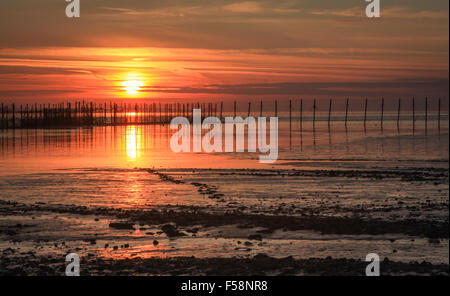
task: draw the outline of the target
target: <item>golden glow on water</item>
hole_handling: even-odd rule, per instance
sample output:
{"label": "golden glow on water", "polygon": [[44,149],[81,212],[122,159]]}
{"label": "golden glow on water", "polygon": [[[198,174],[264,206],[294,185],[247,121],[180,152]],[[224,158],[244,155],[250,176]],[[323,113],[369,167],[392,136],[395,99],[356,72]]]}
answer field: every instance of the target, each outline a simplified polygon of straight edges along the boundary
{"label": "golden glow on water", "polygon": [[139,128],[135,126],[128,126],[126,129],[126,150],[127,160],[132,161],[136,161],[140,155],[141,148],[142,139],[140,131],[140,128]]}
{"label": "golden glow on water", "polygon": [[[174,153],[170,148],[170,139],[174,132],[168,125],[133,125],[133,111],[128,110],[130,125],[73,129],[20,129],[0,131],[0,176],[30,173],[63,168],[103,168],[108,167],[131,168],[264,168],[268,165],[258,162],[259,153]],[[303,124],[304,131],[300,134],[298,122],[290,140],[289,133],[289,122],[284,121],[280,124],[279,143],[281,150],[278,165],[285,163],[289,166],[291,162],[282,159],[302,159],[314,161],[332,159],[347,159],[350,153],[354,159],[400,159],[411,160],[448,159],[448,119],[443,123],[439,134],[436,121],[430,121],[425,135],[424,125],[417,125],[414,133],[411,125],[402,125],[399,132],[395,120],[387,123],[383,130],[373,122],[369,122],[366,130],[362,129],[360,123],[352,121],[346,129],[337,122],[329,128],[326,122],[316,125],[314,133],[310,121]],[[135,116],[141,116],[138,112]]]}

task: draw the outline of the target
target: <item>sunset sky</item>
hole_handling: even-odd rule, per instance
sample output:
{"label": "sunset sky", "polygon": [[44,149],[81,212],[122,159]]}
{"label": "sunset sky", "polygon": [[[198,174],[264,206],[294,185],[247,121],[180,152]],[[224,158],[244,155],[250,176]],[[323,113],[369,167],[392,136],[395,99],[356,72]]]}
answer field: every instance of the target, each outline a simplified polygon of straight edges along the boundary
{"label": "sunset sky", "polygon": [[238,1],[212,0],[203,1],[185,0],[81,0],[81,18],[71,20],[65,16],[66,1],[62,0],[0,0],[0,101],[28,101],[56,99],[82,99],[139,98],[164,99],[181,98],[244,99],[253,98],[370,97],[423,96],[448,98],[449,62],[449,0],[381,0],[381,19],[370,19],[365,16],[366,1],[362,0],[297,0]]}

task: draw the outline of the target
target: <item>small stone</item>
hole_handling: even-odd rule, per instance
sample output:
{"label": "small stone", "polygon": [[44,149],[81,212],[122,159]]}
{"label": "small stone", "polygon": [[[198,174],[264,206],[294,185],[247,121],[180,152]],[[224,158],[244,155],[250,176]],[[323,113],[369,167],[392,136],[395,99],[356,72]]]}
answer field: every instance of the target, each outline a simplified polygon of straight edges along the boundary
{"label": "small stone", "polygon": [[121,229],[134,230],[133,224],[131,223],[115,222],[117,223],[111,223],[110,222],[109,227],[117,229]]}
{"label": "small stone", "polygon": [[184,236],[186,235],[177,230],[176,227],[170,224],[167,224],[163,226],[162,225],[161,229],[169,238],[173,237]]}
{"label": "small stone", "polygon": [[261,241],[262,240],[262,236],[258,234],[253,234],[255,235],[251,235],[247,238],[250,240],[257,240]]}

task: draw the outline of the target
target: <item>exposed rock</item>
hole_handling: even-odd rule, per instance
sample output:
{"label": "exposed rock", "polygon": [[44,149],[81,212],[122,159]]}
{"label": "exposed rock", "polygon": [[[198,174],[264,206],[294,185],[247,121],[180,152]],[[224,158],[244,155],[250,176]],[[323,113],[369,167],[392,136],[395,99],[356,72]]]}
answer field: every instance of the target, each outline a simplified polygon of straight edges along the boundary
{"label": "exposed rock", "polygon": [[169,238],[183,236],[187,235],[177,230],[176,227],[170,224],[167,224],[163,226],[162,225],[161,229]]}
{"label": "exposed rock", "polygon": [[262,240],[262,236],[258,234],[253,234],[255,235],[251,235],[247,238],[250,240],[257,240],[261,241]]}
{"label": "exposed rock", "polygon": [[134,228],[132,223],[118,222],[114,222],[109,224],[109,227],[117,229],[119,229],[134,230]]}

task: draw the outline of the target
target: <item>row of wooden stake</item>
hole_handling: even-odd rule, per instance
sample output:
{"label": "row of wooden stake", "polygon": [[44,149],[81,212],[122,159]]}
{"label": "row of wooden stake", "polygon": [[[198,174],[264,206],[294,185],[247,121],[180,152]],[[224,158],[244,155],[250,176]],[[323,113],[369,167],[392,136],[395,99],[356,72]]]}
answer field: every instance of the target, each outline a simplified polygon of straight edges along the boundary
{"label": "row of wooden stake", "polygon": [[[1,102],[1,116],[0,129],[17,128],[73,127],[84,126],[138,124],[168,124],[174,117],[183,116],[192,119],[192,109],[201,109],[202,117],[217,116],[223,121],[224,115],[223,102],[217,103],[155,103],[131,104],[123,103],[119,104],[110,102],[108,107],[107,103],[101,104],[90,102],[67,103],[22,105],[17,109],[15,104],[8,105]],[[382,97],[380,111],[380,124],[383,128],[385,112],[385,101]],[[301,128],[304,120],[303,107],[303,98],[299,103],[299,118]],[[289,119],[290,129],[292,129],[293,111],[292,100],[289,100]],[[347,127],[349,111],[349,99],[346,99],[344,123]],[[313,100],[312,122],[315,126],[317,108],[316,99]],[[332,112],[333,100],[330,98],[328,112],[328,126],[332,121]],[[424,123],[428,125],[428,98],[425,98]],[[398,98],[397,119],[397,127],[400,123],[401,107],[402,100]],[[364,106],[364,114],[363,123],[366,127],[368,108],[368,101],[366,98]],[[416,110],[415,99],[412,98],[412,122],[416,122]],[[438,98],[438,128],[441,124],[441,99]],[[278,116],[278,101],[274,100],[274,116]],[[234,100],[233,115],[237,117],[237,102]],[[263,102],[260,101],[259,116],[263,117]],[[251,116],[251,102],[248,102],[247,116]]]}

